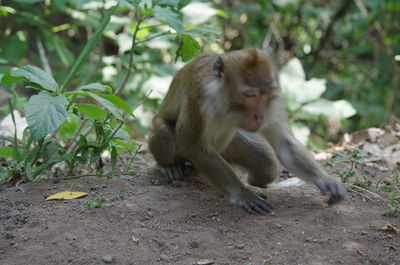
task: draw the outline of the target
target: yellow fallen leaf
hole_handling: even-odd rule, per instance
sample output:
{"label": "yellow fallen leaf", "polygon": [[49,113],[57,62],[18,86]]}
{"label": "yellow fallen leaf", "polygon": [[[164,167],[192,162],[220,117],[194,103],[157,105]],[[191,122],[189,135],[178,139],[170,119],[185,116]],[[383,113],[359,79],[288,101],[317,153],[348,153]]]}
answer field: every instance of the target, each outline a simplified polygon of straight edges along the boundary
{"label": "yellow fallen leaf", "polygon": [[67,199],[74,199],[83,197],[88,195],[88,194],[84,192],[80,192],[62,191],[64,192],[60,192],[47,197],[45,200],[46,201],[50,200]]}

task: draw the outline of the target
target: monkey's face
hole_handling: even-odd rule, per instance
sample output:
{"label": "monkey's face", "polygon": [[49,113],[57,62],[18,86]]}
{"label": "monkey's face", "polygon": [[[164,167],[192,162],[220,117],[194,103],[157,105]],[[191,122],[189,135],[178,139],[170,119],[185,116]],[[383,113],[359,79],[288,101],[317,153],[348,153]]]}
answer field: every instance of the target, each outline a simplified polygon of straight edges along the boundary
{"label": "monkey's face", "polygon": [[242,51],[235,51],[227,54],[223,57],[219,57],[214,64],[213,69],[214,76],[223,81],[223,86],[222,91],[228,94],[228,114],[232,119],[231,121],[237,126],[245,130],[252,132],[256,131],[261,128],[265,121],[269,104],[276,93],[276,83],[274,77],[274,69],[272,59],[267,53],[254,49],[249,49]]}
{"label": "monkey's face", "polygon": [[267,86],[264,87],[243,85],[238,92],[233,95],[232,99],[231,110],[235,115],[237,126],[247,131],[253,132],[259,129],[265,124],[266,120],[268,105],[272,97],[271,97],[273,89]]}

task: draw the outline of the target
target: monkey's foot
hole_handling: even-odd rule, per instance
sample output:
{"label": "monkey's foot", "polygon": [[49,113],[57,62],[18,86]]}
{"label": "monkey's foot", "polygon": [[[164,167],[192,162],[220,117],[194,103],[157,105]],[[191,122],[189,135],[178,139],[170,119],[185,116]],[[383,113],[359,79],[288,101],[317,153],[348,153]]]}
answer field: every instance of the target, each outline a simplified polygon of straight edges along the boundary
{"label": "monkey's foot", "polygon": [[255,193],[247,189],[243,188],[242,192],[239,194],[235,194],[230,196],[229,201],[234,204],[246,210],[248,213],[256,215],[259,214],[264,215],[272,211],[273,207],[265,200],[268,197],[264,194],[260,193]]}
{"label": "monkey's foot", "polygon": [[344,188],[341,183],[333,179],[323,179],[319,178],[315,180],[315,184],[316,184],[323,194],[329,193],[330,195],[328,200],[328,204],[333,204],[338,202],[344,199],[345,193],[346,193]]}
{"label": "monkey's foot", "polygon": [[181,163],[177,163],[175,164],[170,166],[166,166],[162,167],[162,171],[166,179],[166,182],[169,183],[173,182],[175,180],[182,180],[184,177],[185,176],[183,167],[185,166]]}

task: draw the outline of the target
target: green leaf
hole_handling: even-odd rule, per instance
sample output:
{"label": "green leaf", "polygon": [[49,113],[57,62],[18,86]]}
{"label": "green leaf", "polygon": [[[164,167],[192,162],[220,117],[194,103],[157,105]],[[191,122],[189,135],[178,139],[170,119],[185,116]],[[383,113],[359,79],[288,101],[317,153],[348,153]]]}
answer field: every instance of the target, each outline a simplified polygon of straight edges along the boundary
{"label": "green leaf", "polygon": [[310,136],[310,130],[305,124],[298,122],[294,123],[291,126],[292,131],[296,139],[305,146],[307,145],[309,136]]}
{"label": "green leaf", "polygon": [[188,61],[197,55],[200,49],[200,46],[198,42],[190,36],[188,35],[182,35],[182,46],[180,51],[182,58],[182,59],[184,62]]}
{"label": "green leaf", "polygon": [[78,111],[79,112],[89,117],[90,118],[97,120],[99,120],[107,116],[108,112],[106,110],[102,109],[95,105],[91,104],[76,104]]}
{"label": "green leaf", "polygon": [[191,28],[185,29],[182,32],[182,34],[186,34],[190,35],[194,38],[196,37],[200,37],[204,39],[208,40],[212,39],[212,36],[221,34],[221,33],[218,29],[211,25],[206,25],[204,26]]}
{"label": "green leaf", "polygon": [[14,151],[12,147],[10,147],[0,146],[0,157],[7,158],[13,158],[13,153]]}
{"label": "green leaf", "polygon": [[282,74],[284,74],[293,78],[299,79],[301,80],[305,80],[305,74],[301,63],[299,59],[297,58],[293,58],[284,66],[280,72]]}
{"label": "green leaf", "polygon": [[156,6],[154,9],[154,14],[156,18],[163,22],[167,23],[167,24],[178,32],[181,32],[183,29],[182,19],[181,15],[169,7],[164,7]]}
{"label": "green leaf", "polygon": [[91,83],[89,84],[83,85],[77,89],[78,91],[81,90],[85,91],[92,90],[97,90],[105,92],[111,94],[112,92],[112,90],[110,86],[105,85],[98,83]]}
{"label": "green leaf", "polygon": [[23,39],[17,34],[12,34],[12,35],[5,38],[3,36],[3,38],[0,51],[0,56],[3,58],[13,62],[18,62],[19,64],[21,60],[27,56],[28,50],[28,45],[27,41]]}
{"label": "green leaf", "polygon": [[157,5],[164,6],[169,6],[174,7],[178,5],[179,4],[179,0],[153,0],[153,6]]}
{"label": "green leaf", "polygon": [[218,14],[218,10],[212,7],[212,4],[210,3],[193,2],[187,6],[183,9],[182,10],[183,15],[184,13],[184,18],[185,24],[194,25],[200,25],[205,23],[212,17]]}
{"label": "green leaf", "polygon": [[93,93],[106,99],[112,103],[116,106],[121,108],[122,109],[128,114],[132,113],[131,112],[131,108],[128,103],[119,97],[114,95],[107,94],[103,94],[94,92]]}
{"label": "green leaf", "polygon": [[23,82],[26,80],[25,77],[13,76],[9,73],[7,73],[3,75],[1,79],[1,83],[6,85],[8,86],[12,86],[14,83]]}
{"label": "green leaf", "polygon": [[48,90],[54,92],[56,92],[58,88],[58,84],[56,82],[53,77],[46,72],[39,68],[35,66],[26,65],[18,69],[11,72],[11,76],[20,76],[24,77],[31,82],[41,86],[43,89]]}
{"label": "green leaf", "polygon": [[28,126],[35,140],[37,140],[51,133],[59,127],[62,122],[66,119],[67,115],[66,109],[65,107],[68,103],[67,99],[62,95],[56,96],[52,96],[49,92],[45,91],[41,91],[38,95],[35,95],[30,98],[25,110]]}
{"label": "green leaf", "polygon": [[86,96],[87,95],[91,97],[101,104],[103,106],[114,115],[117,119],[122,120],[123,120],[123,118],[121,114],[119,113],[117,108],[108,100],[102,97],[97,95],[96,93],[90,92],[86,92]]}
{"label": "green leaf", "polygon": [[40,2],[43,2],[43,0],[16,0],[14,1],[26,4],[32,4]]}
{"label": "green leaf", "polygon": [[326,88],[326,81],[327,80],[323,79],[312,78],[311,80],[305,82],[298,87],[297,88],[293,88],[296,101],[296,102],[303,103],[309,102],[320,98],[323,93],[325,92]]}
{"label": "green leaf", "polygon": [[353,108],[351,104],[345,100],[332,101],[324,100],[320,100],[315,102],[304,105],[302,109],[307,112],[314,115],[322,115],[330,119],[337,120],[341,120],[346,119],[352,116],[358,112]]}

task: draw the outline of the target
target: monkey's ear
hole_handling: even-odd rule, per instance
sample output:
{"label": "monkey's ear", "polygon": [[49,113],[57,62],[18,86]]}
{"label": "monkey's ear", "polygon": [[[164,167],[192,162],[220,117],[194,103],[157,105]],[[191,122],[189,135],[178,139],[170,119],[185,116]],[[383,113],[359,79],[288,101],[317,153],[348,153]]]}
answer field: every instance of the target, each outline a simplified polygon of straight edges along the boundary
{"label": "monkey's ear", "polygon": [[214,62],[213,71],[213,75],[218,78],[219,78],[223,77],[224,73],[224,64],[223,60],[221,56],[218,56],[218,57],[215,63]]}
{"label": "monkey's ear", "polygon": [[247,62],[249,66],[255,66],[257,64],[258,60],[258,54],[257,49],[253,48],[252,48],[248,50],[249,53],[249,57]]}

